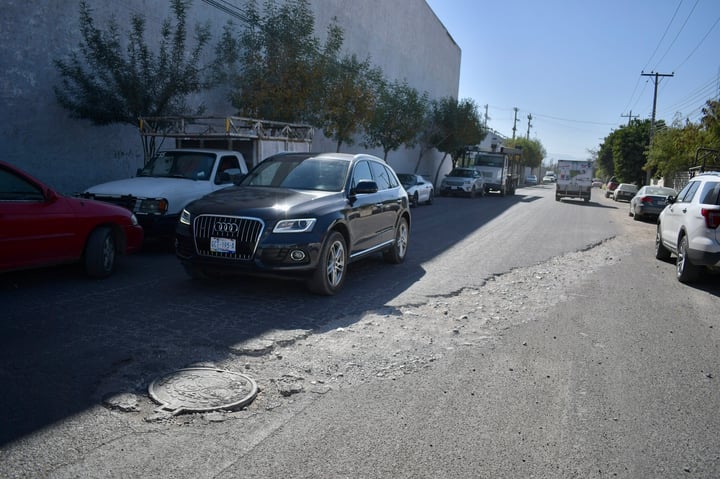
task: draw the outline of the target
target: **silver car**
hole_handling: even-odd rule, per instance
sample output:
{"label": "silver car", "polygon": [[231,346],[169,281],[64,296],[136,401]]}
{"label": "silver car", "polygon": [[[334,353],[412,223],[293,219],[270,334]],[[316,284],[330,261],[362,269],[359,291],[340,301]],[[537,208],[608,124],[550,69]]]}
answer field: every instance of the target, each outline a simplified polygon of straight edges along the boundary
{"label": "silver car", "polygon": [[646,218],[657,218],[660,213],[664,209],[668,202],[668,197],[675,198],[677,195],[677,191],[669,187],[655,186],[643,186],[634,197],[630,200],[629,211],[629,216],[631,216],[636,220],[640,220]]}
{"label": "silver car", "polygon": [[441,196],[447,195],[460,194],[470,196],[468,197],[484,196],[485,192],[485,185],[482,173],[472,168],[460,167],[455,168],[442,180],[439,191]]}

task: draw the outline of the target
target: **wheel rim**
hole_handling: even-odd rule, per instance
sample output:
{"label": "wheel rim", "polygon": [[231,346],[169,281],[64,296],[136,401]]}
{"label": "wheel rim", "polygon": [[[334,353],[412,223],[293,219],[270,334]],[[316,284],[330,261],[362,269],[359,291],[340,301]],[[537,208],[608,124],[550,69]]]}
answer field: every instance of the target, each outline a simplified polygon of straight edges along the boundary
{"label": "wheel rim", "polygon": [[681,241],[678,249],[676,265],[677,267],[677,272],[678,276],[682,275],[685,268],[685,262],[687,261],[686,240],[685,236]]}
{"label": "wheel rim", "polygon": [[659,226],[656,230],[655,247],[656,253],[659,251],[661,243],[661,236],[659,228]]}
{"label": "wheel rim", "polygon": [[403,220],[399,227],[397,238],[397,244],[396,246],[398,254],[401,258],[405,256],[407,250],[408,240],[408,229],[406,224]]}
{"label": "wheel rim", "polygon": [[114,243],[111,236],[109,234],[105,239],[103,246],[103,266],[106,272],[112,269],[114,263],[115,255]]}
{"label": "wheel rim", "polygon": [[335,287],[341,283],[344,274],[345,266],[345,255],[344,248],[341,242],[337,241],[330,246],[327,257],[326,272],[328,283],[333,287]]}

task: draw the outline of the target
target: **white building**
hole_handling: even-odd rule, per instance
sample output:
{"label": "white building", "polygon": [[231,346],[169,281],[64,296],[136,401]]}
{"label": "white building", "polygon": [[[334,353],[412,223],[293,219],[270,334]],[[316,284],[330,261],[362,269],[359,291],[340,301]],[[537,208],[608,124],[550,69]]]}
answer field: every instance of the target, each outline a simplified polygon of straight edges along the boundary
{"label": "white building", "polygon": [[[40,0],[36,2],[4,0],[0,27],[0,132],[2,159],[18,166],[65,193],[77,192],[97,183],[132,176],[144,162],[138,129],[124,125],[98,127],[85,120],[73,120],[57,103],[53,89],[60,81],[53,60],[65,58],[70,50],[79,48],[80,36],[78,30],[79,0]],[[427,91],[433,99],[451,95],[457,99],[461,54],[460,49],[424,0],[309,0],[316,15],[315,35],[323,36],[331,19],[335,18],[345,34],[344,50],[363,58],[368,55],[389,79],[405,79],[419,91]],[[149,44],[164,20],[171,17],[168,0],[126,0],[119,2],[88,0],[97,26],[103,30],[113,14],[125,33],[131,15],[140,14],[146,18]],[[213,37],[207,51],[212,51],[225,23],[234,18],[216,5],[231,5],[242,10],[243,0],[215,1],[195,0],[190,8],[189,27],[198,22],[211,22]],[[389,163],[398,171],[413,171],[418,157],[418,151],[401,150],[390,154]],[[234,108],[220,95],[202,99],[208,115],[222,116],[235,114]],[[419,169],[422,173],[434,173],[441,155],[436,153],[425,157]],[[334,145],[317,133],[313,150],[334,150]],[[358,144],[342,149],[349,152],[364,151]]]}

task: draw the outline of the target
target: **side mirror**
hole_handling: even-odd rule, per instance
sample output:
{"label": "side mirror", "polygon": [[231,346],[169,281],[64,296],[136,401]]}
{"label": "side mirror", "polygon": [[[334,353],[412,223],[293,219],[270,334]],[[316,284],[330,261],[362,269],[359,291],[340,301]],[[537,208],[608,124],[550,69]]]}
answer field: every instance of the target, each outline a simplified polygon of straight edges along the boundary
{"label": "side mirror", "polygon": [[354,194],[370,194],[378,192],[378,187],[376,181],[364,180],[360,180],[357,185],[353,191]]}
{"label": "side mirror", "polygon": [[667,200],[667,204],[671,204],[675,203],[676,199],[676,197],[670,196],[668,196],[666,202]]}

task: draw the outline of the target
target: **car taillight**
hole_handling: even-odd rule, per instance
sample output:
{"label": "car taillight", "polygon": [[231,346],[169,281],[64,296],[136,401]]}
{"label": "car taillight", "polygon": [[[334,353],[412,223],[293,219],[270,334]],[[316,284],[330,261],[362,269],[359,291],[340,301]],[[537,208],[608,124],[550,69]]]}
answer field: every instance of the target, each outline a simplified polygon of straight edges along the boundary
{"label": "car taillight", "polygon": [[648,196],[642,196],[640,199],[641,202],[644,203],[651,203],[653,202],[653,198]]}
{"label": "car taillight", "polygon": [[711,229],[716,229],[720,224],[720,210],[714,209],[710,209],[702,208],[701,211],[702,216],[705,218],[706,226]]}

